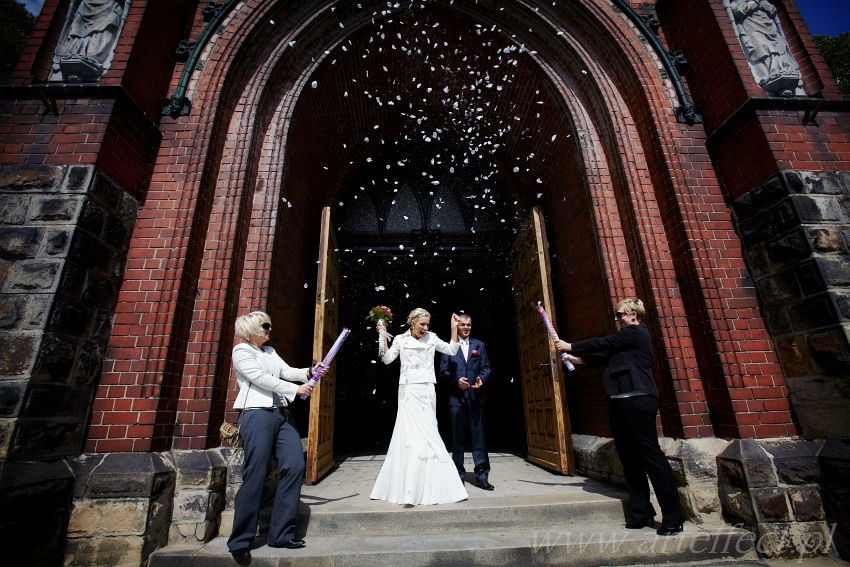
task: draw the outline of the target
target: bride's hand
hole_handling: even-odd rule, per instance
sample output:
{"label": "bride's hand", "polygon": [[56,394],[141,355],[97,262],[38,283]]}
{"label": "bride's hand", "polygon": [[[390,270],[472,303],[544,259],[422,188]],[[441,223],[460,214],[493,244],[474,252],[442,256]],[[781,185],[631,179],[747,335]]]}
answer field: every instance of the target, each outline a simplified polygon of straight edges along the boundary
{"label": "bride's hand", "polygon": [[380,319],[376,323],[376,329],[380,334],[380,331],[384,328],[383,323]]}
{"label": "bride's hand", "polygon": [[459,318],[457,314],[453,313],[452,315],[451,322],[451,327],[453,330],[457,328],[459,322]]}

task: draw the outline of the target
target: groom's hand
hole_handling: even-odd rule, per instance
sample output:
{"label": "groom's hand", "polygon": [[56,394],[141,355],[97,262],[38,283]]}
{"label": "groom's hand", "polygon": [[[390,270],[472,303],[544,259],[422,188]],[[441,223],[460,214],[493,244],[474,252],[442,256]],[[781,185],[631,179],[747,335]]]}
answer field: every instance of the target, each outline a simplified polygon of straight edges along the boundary
{"label": "groom's hand", "polygon": [[462,390],[466,389],[470,387],[470,385],[467,378],[463,377],[458,380],[458,385],[461,390]]}

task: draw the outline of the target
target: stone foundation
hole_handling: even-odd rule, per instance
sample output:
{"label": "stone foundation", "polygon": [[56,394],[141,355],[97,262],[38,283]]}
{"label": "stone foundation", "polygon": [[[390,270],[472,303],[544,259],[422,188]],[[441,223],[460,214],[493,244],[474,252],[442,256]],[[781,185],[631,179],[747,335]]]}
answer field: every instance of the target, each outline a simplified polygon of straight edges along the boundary
{"label": "stone foundation", "polygon": [[[835,441],[813,442],[800,439],[741,440],[727,441],[716,439],[677,440],[662,438],[660,444],[674,471],[682,504],[689,519],[699,524],[729,523],[753,531],[757,552],[764,558],[799,558],[848,553],[848,495],[850,491],[850,444]],[[611,439],[578,435],[573,435],[577,473],[620,486],[625,486],[621,465]]]}

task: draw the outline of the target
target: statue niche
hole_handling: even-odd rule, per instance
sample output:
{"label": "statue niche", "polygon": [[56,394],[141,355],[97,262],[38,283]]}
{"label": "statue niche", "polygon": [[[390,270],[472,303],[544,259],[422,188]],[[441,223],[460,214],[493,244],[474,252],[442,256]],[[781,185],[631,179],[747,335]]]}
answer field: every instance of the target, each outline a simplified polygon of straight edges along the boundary
{"label": "statue niche", "polygon": [[115,46],[125,19],[130,0],[75,0],[71,6],[61,40],[54,56],[53,67],[50,80],[71,83],[81,83],[96,82],[110,66]]}
{"label": "statue niche", "polygon": [[751,71],[759,86],[768,93],[775,96],[789,97],[802,94],[801,75],[798,65],[791,53],[779,21],[777,8],[768,0],[724,0],[729,15],[735,25],[737,34],[747,56]]}

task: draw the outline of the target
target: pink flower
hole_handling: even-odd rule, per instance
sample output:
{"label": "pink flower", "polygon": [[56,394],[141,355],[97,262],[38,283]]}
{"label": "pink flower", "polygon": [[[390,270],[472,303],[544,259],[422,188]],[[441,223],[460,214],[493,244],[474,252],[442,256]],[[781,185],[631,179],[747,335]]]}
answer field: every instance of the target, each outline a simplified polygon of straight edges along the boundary
{"label": "pink flower", "polygon": [[477,350],[473,349],[471,352],[471,356],[473,357],[477,357],[479,353],[478,352]]}

